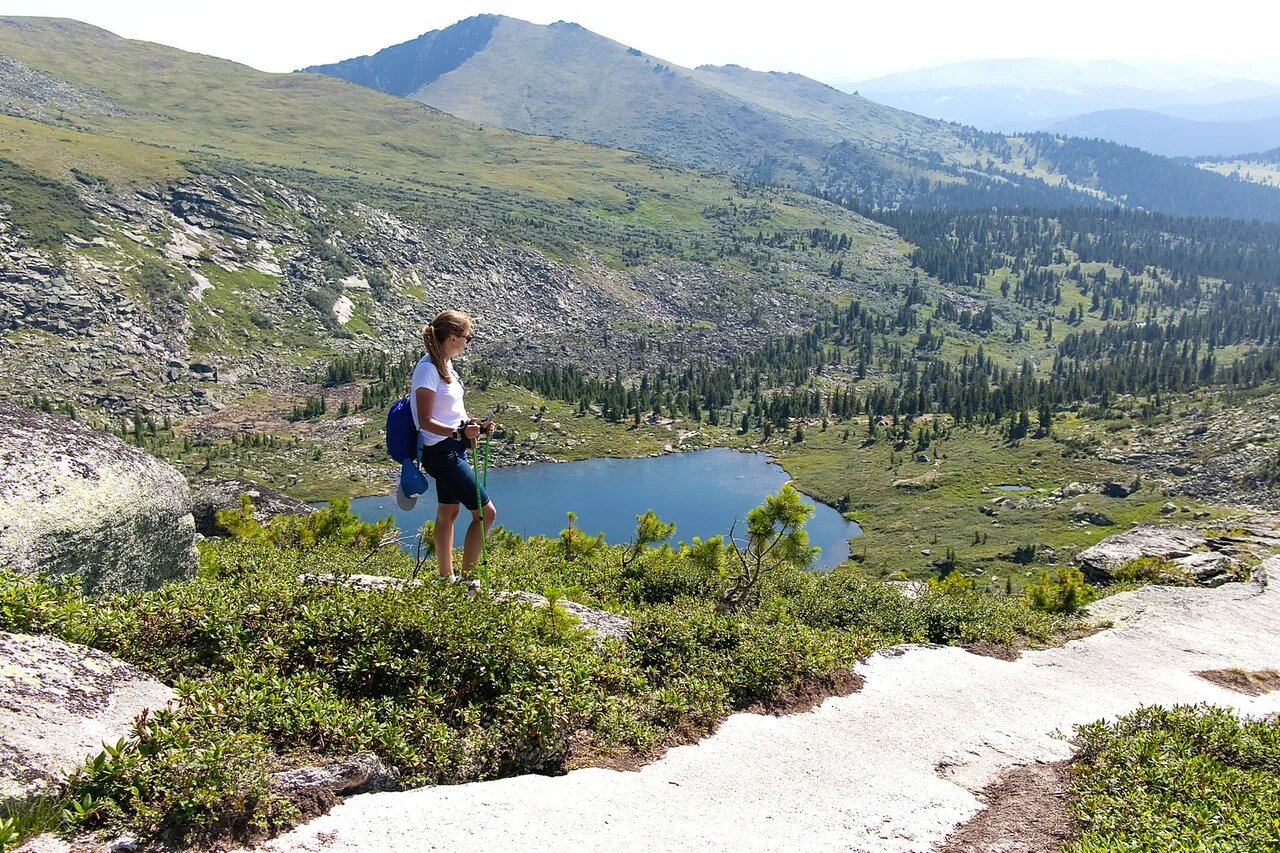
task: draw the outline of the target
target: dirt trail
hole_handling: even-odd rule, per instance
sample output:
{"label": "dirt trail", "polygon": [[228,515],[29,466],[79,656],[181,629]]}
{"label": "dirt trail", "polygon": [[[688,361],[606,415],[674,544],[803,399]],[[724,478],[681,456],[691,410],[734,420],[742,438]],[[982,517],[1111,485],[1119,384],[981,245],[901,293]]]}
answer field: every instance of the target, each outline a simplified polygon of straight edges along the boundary
{"label": "dirt trail", "polygon": [[1249,670],[1280,669],[1280,558],[1272,558],[1258,572],[1263,580],[1211,590],[1151,587],[1098,602],[1091,610],[1094,618],[1113,620],[1115,627],[1055,649],[1027,653],[1010,663],[948,647],[900,647],[878,654],[856,669],[867,681],[860,693],[829,700],[812,712],[780,718],[742,714],[731,717],[711,739],[670,751],[663,759],[633,774],[589,768],[556,778],[526,776],[491,782],[353,797],[328,814],[264,846],[274,851],[657,850],[929,851],[983,807],[975,794],[1012,766],[1067,758],[1071,747],[1058,733],[1070,733],[1074,725],[1124,713],[1141,704],[1216,702],[1255,716],[1280,710],[1280,692],[1251,698],[1194,675],[1199,671],[1237,667]]}

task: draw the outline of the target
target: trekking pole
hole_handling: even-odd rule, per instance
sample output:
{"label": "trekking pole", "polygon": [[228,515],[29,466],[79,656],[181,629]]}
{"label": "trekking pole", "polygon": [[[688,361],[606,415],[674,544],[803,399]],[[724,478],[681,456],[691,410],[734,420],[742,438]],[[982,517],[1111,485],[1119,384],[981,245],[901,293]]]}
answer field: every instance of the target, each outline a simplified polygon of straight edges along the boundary
{"label": "trekking pole", "polygon": [[[481,526],[481,542],[482,548],[479,567],[479,573],[481,581],[486,587],[490,585],[487,568],[487,547],[483,505],[480,504],[481,494],[481,470],[479,464],[479,449],[478,442],[472,449],[472,459],[473,473],[476,484],[476,499],[478,510],[478,520]],[[484,476],[487,481],[487,441],[486,444],[486,456]]]}

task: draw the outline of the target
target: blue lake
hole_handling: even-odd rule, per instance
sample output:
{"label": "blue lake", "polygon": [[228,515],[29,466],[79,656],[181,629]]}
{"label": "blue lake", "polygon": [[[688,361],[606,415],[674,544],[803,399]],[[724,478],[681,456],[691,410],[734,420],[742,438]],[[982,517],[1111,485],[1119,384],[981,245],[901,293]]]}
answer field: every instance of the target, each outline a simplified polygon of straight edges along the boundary
{"label": "blue lake", "polygon": [[[736,537],[744,534],[745,514],[788,481],[787,473],[764,454],[716,449],[636,459],[598,459],[567,463],[550,463],[489,469],[488,491],[498,510],[498,524],[524,536],[557,536],[566,525],[566,511],[574,511],[579,529],[592,535],[603,531],[607,542],[618,545],[634,537],[635,517],[652,508],[663,521],[677,524],[674,541],[725,534],[737,520]],[[816,511],[806,526],[812,544],[822,549],[813,567],[829,570],[849,557],[849,538],[861,535],[861,528],[830,507],[807,498]],[[352,510],[367,521],[393,516],[400,530],[411,533],[436,516],[435,484],[410,513],[399,510],[393,495],[353,499]],[[459,543],[470,514],[461,512],[455,536]]]}

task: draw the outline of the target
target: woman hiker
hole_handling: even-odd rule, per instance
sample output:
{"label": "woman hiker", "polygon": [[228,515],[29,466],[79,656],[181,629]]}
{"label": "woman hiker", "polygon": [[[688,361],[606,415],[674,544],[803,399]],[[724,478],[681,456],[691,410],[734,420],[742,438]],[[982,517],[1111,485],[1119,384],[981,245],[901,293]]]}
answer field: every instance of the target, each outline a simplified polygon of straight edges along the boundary
{"label": "woman hiker", "polygon": [[[491,420],[483,424],[468,417],[464,404],[462,383],[451,361],[460,355],[472,339],[473,322],[469,315],[456,310],[444,310],[421,330],[425,354],[419,361],[412,376],[410,401],[414,420],[421,436],[423,469],[437,482],[438,503],[434,539],[440,580],[452,582],[462,581],[470,575],[481,556],[483,541],[496,517],[495,506],[475,479],[475,473],[466,458],[467,448],[475,446],[481,432],[491,436],[495,427]],[[454,523],[458,514],[460,501],[473,515],[465,536],[461,577],[453,572]]]}

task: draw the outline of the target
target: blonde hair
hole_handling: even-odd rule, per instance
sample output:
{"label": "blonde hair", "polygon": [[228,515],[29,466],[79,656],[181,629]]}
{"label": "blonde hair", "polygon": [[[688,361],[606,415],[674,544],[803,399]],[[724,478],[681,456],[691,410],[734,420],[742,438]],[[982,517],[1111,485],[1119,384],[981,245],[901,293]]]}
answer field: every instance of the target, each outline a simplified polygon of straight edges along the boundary
{"label": "blonde hair", "polygon": [[471,317],[466,313],[450,309],[442,311],[429,323],[424,326],[421,331],[424,350],[428,354],[444,382],[451,383],[452,378],[447,369],[447,360],[443,354],[442,343],[453,335],[465,336],[470,334],[473,324]]}

